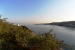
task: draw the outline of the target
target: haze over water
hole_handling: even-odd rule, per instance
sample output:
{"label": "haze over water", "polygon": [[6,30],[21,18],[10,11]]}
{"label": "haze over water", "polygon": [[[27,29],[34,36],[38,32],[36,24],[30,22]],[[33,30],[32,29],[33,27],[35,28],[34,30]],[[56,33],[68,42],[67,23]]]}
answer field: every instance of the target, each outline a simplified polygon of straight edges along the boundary
{"label": "haze over water", "polygon": [[[38,34],[42,34],[50,31],[50,29],[52,29],[54,30],[50,33],[52,34],[56,34],[57,38],[59,41],[64,40],[64,44],[65,43],[71,46],[75,46],[75,28],[71,28],[59,26],[49,25],[27,25],[27,27],[33,31]],[[68,50],[70,49],[70,47],[67,49],[65,50]]]}

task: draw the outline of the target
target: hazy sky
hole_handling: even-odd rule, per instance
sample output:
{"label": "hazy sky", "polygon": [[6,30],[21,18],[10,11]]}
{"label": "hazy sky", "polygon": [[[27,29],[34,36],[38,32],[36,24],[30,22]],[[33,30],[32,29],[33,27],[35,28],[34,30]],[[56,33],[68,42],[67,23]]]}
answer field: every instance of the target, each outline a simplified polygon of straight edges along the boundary
{"label": "hazy sky", "polygon": [[4,15],[1,17],[3,18],[7,17],[9,22],[18,23],[27,24],[42,23],[58,22],[64,21],[68,21],[75,20],[75,0],[0,0],[0,14]]}

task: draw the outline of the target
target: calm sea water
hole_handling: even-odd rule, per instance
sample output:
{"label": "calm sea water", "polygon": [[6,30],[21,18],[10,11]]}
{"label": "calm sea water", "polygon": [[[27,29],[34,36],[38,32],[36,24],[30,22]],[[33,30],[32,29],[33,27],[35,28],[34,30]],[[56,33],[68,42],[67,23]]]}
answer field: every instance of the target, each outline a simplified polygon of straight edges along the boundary
{"label": "calm sea water", "polygon": [[[51,34],[55,34],[56,32],[57,39],[60,40],[64,40],[64,43],[69,44],[67,45],[75,46],[75,28],[71,28],[59,26],[51,25],[27,25],[27,27],[33,31],[38,34],[40,34],[44,33],[49,32],[50,29],[54,29],[53,30],[51,33]],[[68,48],[67,50],[69,50]],[[74,50],[75,50],[75,49],[74,48]]]}

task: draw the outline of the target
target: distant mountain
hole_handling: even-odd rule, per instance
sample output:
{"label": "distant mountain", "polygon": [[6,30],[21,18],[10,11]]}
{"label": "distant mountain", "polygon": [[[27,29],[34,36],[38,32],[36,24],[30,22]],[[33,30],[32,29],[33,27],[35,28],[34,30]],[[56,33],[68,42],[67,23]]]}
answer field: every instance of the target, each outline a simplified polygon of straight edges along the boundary
{"label": "distant mountain", "polygon": [[43,24],[45,25],[55,25],[62,26],[71,27],[75,27],[75,21],[67,21],[63,22],[58,22],[48,23]]}

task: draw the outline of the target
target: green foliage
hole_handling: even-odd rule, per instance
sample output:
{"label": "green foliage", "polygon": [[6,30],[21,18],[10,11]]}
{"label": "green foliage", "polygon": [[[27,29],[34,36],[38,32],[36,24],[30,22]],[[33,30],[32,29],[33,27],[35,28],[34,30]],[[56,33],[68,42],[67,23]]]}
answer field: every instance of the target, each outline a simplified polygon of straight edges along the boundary
{"label": "green foliage", "polygon": [[52,34],[48,33],[45,33],[43,36],[37,35],[33,37],[29,40],[32,40],[30,41],[31,45],[36,45],[40,47],[40,50],[49,50],[47,49],[51,50],[54,50],[59,49],[59,45],[61,44],[57,43],[60,41],[56,40],[56,37],[53,37]]}

